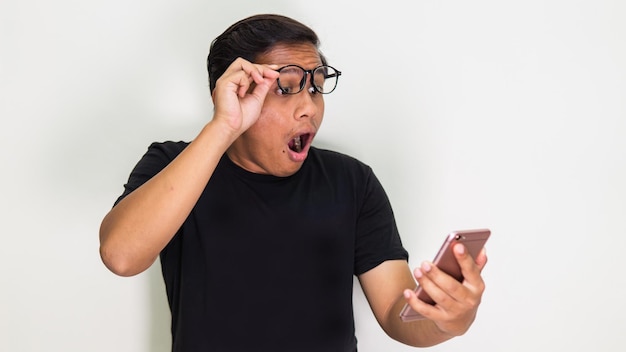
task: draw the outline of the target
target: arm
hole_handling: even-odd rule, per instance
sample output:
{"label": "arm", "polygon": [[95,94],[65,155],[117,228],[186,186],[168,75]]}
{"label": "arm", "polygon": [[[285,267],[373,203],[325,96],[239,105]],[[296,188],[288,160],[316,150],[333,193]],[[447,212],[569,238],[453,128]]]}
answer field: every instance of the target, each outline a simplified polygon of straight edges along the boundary
{"label": "arm", "polygon": [[[402,260],[387,261],[359,276],[360,283],[376,318],[383,330],[392,338],[408,345],[420,347],[432,346],[465,333],[473,322],[485,288],[480,273],[487,260],[484,250],[474,261],[464,250],[463,245],[456,245],[455,255],[461,267],[465,279],[461,284],[427,261],[413,272],[416,280],[437,303],[433,306],[420,301],[413,291],[416,286],[415,281],[406,262]],[[399,317],[400,310],[407,302],[417,311],[429,319],[403,323]]]}
{"label": "arm", "polygon": [[145,270],[155,261],[161,251],[176,233],[195,205],[222,156],[235,139],[252,125],[258,118],[265,96],[279,74],[270,67],[252,64],[242,59],[236,59],[219,80],[213,93],[215,109],[213,119],[206,125],[195,139],[164,169],[117,204],[103,219],[100,230],[100,255],[105,265],[114,273],[124,276],[132,276]]}

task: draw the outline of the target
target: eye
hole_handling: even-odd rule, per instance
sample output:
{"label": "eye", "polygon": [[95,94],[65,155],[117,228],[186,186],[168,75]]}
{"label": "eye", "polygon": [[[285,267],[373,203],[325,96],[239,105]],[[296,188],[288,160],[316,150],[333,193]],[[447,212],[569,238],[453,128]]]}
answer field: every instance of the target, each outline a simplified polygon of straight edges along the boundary
{"label": "eye", "polygon": [[285,95],[290,94],[291,90],[290,88],[285,88],[277,87],[276,90],[276,94],[279,95]]}

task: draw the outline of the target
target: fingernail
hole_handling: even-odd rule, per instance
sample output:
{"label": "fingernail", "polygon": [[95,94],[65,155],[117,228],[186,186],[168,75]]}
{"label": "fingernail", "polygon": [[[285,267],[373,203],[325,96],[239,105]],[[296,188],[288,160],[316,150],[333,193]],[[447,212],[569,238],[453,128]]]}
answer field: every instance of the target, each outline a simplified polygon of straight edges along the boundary
{"label": "fingernail", "polygon": [[463,254],[465,253],[465,249],[464,245],[458,244],[457,244],[454,249],[457,254]]}
{"label": "fingernail", "polygon": [[422,270],[426,271],[424,272],[429,272],[431,269],[431,265],[427,262],[423,262],[421,268],[422,266]]}
{"label": "fingernail", "polygon": [[408,299],[411,297],[411,290],[405,289],[403,293],[405,298]]}
{"label": "fingernail", "polygon": [[415,277],[419,279],[419,277],[420,279],[423,275],[422,271],[418,268],[417,267],[414,271],[414,273]]}

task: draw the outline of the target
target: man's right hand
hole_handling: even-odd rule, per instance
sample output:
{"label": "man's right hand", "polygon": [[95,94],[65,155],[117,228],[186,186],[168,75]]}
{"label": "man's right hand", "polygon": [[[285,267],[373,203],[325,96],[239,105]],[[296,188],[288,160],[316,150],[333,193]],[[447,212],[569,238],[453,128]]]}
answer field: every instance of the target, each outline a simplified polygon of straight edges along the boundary
{"label": "man's right hand", "polygon": [[233,133],[235,138],[240,135],[256,122],[259,117],[266,95],[278,77],[277,65],[264,65],[254,64],[242,58],[238,58],[232,63],[218,80],[212,95],[215,108],[213,120],[217,122],[224,122]]}

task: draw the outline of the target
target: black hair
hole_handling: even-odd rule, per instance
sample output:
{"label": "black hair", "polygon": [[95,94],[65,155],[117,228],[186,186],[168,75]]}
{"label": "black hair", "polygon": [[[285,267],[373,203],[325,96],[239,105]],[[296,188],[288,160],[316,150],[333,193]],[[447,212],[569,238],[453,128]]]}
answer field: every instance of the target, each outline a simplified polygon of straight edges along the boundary
{"label": "black hair", "polygon": [[[273,14],[261,14],[248,17],[237,22],[232,25],[212,41],[207,61],[210,90],[213,91],[217,81],[235,59],[241,57],[251,62],[255,62],[258,56],[269,51],[277,44],[287,44],[312,43],[319,50],[319,40],[317,35],[312,29],[297,21],[285,16]],[[320,52],[322,63],[326,64],[326,60]]]}

